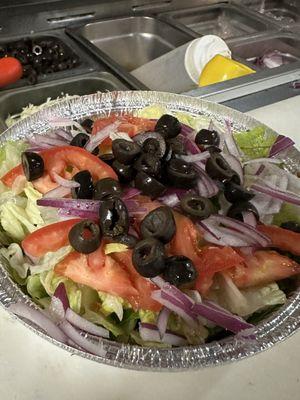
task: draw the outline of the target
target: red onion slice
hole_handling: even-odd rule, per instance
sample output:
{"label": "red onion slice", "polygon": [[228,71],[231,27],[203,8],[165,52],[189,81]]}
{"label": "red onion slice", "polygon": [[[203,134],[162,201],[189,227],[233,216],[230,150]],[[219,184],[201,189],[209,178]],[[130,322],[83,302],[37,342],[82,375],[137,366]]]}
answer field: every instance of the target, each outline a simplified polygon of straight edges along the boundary
{"label": "red onion slice", "polygon": [[55,325],[51,320],[40,311],[33,308],[23,303],[16,303],[9,306],[8,310],[20,317],[24,318],[32,322],[38,326],[44,331],[51,337],[56,340],[63,343],[67,343],[67,338],[60,328]]}
{"label": "red onion slice", "polygon": [[62,129],[56,129],[54,133],[61,138],[67,140],[65,141],[69,142],[73,139],[72,138],[71,134],[66,131]]}
{"label": "red onion slice", "polygon": [[69,188],[76,188],[80,187],[80,183],[77,182],[72,180],[66,179],[62,177],[55,172],[53,172],[53,175],[55,182],[64,187]]}
{"label": "red onion slice", "polygon": [[37,205],[42,206],[52,207],[64,209],[68,210],[72,209],[86,211],[95,212],[99,212],[100,202],[99,200],[74,199],[54,198],[43,198],[37,200]]}
{"label": "red onion slice", "polygon": [[174,346],[183,346],[187,344],[187,342],[185,338],[174,333],[170,331],[167,331],[164,335],[162,339],[156,326],[152,324],[144,323],[140,323],[139,330],[139,331],[141,338],[145,341],[151,341],[168,344]]}
{"label": "red onion slice", "polygon": [[244,181],[244,175],[242,165],[239,159],[235,156],[231,154],[222,153],[223,158],[224,158],[229,165],[238,175],[242,185]]}
{"label": "red onion slice", "polygon": [[227,148],[230,154],[238,159],[239,159],[241,155],[234,138],[233,135],[231,123],[228,119],[225,119],[226,132],[224,137]]}
{"label": "red onion slice", "polygon": [[188,135],[185,136],[181,135],[181,136],[183,139],[183,143],[185,147],[185,148],[190,154],[195,155],[200,153],[200,149],[199,148],[192,137]]}
{"label": "red onion slice", "polygon": [[205,152],[200,152],[197,154],[185,155],[181,155],[180,158],[185,161],[188,162],[192,163],[195,162],[206,161],[210,156],[210,155],[209,151],[203,151]]}
{"label": "red onion slice", "polygon": [[86,133],[86,132],[81,125],[77,122],[67,118],[63,117],[54,117],[50,119],[48,119],[48,121],[49,125],[53,128],[57,128],[70,127],[74,126],[75,127],[81,132]]}
{"label": "red onion slice", "polygon": [[294,145],[295,143],[293,140],[288,137],[281,135],[279,135],[270,150],[269,156],[272,157],[273,157],[284,150],[286,150]]}
{"label": "red onion slice", "polygon": [[254,228],[256,228],[257,224],[257,221],[255,216],[253,212],[245,211],[243,211],[242,214],[244,223],[249,225],[253,227]]}
{"label": "red onion slice", "polygon": [[212,306],[210,301],[209,303],[203,302],[202,304],[198,303],[194,305],[193,310],[195,313],[220,326],[234,333],[238,333],[246,329],[253,328],[253,325],[248,323],[241,318],[230,313],[226,310],[219,307]]}
{"label": "red onion slice", "polygon": [[61,196],[61,198],[65,196],[70,195],[71,191],[70,192],[70,188],[68,188],[61,186],[59,186],[51,190],[43,195],[43,199],[58,198],[56,197],[60,198]]}
{"label": "red onion slice", "polygon": [[89,219],[95,221],[99,219],[99,213],[97,212],[89,211],[74,209],[67,210],[65,209],[58,209],[58,212],[59,216],[64,217],[69,217],[71,218],[76,217],[85,219]]}
{"label": "red onion slice", "polygon": [[281,164],[282,162],[283,161],[277,158],[276,159],[272,158],[257,158],[259,159],[254,159],[243,162],[243,166],[255,163],[266,163]]}
{"label": "red onion slice", "polygon": [[280,190],[276,189],[270,187],[265,184],[264,186],[259,184],[253,184],[252,186],[251,184],[251,189],[257,192],[262,193],[269,196],[286,202],[291,204],[300,205],[300,196],[288,191],[284,192]]}
{"label": "red onion slice", "polygon": [[98,146],[107,138],[108,138],[111,133],[115,132],[120,125],[121,123],[120,121],[116,121],[111,124],[110,124],[99,131],[94,135],[90,136],[90,139],[85,146],[85,149],[90,152],[91,152]]}
{"label": "red onion slice", "polygon": [[159,331],[160,337],[161,338],[165,335],[167,327],[169,317],[171,312],[170,311],[170,310],[164,307],[160,312],[157,319],[157,327]]}
{"label": "red onion slice", "polygon": [[180,199],[178,197],[176,193],[175,193],[161,197],[157,200],[160,200],[158,201],[170,207],[174,207],[178,205],[180,203]]}
{"label": "red onion slice", "polygon": [[135,188],[131,188],[127,189],[127,190],[123,192],[122,197],[123,200],[128,200],[141,194],[141,191]]}
{"label": "red onion slice", "polygon": [[166,307],[173,312],[178,315],[184,320],[185,320],[187,324],[193,328],[197,329],[197,323],[195,320],[194,314],[192,313],[190,308],[185,306],[181,301],[166,293],[162,290],[152,291],[151,297],[158,302]]}
{"label": "red onion slice", "polygon": [[104,350],[102,341],[98,341],[98,343],[97,344],[92,342],[81,335],[79,331],[72,326],[68,321],[63,321],[60,325],[61,330],[63,331],[66,336],[70,339],[78,346],[86,351],[90,353],[101,357],[105,357],[107,352]]}
{"label": "red onion slice", "polygon": [[72,324],[73,326],[77,328],[93,335],[105,338],[109,338],[109,331],[106,329],[102,327],[98,326],[91,322],[85,319],[76,313],[70,308],[68,308],[65,315],[66,316],[66,320]]}

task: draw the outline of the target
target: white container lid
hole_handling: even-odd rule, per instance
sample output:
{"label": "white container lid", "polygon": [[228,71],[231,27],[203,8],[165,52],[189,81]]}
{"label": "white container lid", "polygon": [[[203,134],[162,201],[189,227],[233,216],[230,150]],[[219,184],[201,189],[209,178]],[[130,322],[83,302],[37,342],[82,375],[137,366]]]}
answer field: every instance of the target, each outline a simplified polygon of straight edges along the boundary
{"label": "white container lid", "polygon": [[231,52],[224,40],[219,37],[215,35],[206,35],[192,41],[189,45],[186,50],[184,63],[186,71],[190,78],[194,83],[198,84],[199,78],[203,69],[208,62],[218,54],[231,59]]}

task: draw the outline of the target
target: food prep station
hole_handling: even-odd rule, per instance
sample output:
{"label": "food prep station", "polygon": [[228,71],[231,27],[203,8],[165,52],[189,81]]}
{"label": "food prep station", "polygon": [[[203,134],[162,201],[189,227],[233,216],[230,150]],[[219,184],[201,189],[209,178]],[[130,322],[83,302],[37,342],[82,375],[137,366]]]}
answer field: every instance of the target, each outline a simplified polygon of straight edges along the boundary
{"label": "food prep station", "polygon": [[[206,34],[216,34],[224,39],[232,52],[232,57],[256,70],[255,74],[192,90],[186,93],[233,106],[243,112],[298,95],[299,91],[294,84],[300,77],[300,3],[295,0],[239,0],[225,1],[193,0],[142,0],[88,1],[84,5],[79,1],[59,0],[55,1],[19,0],[11,2],[5,0],[0,3],[0,52],[21,57],[25,73],[20,81],[0,91],[0,129],[6,129],[5,120],[9,114],[20,112],[29,103],[39,105],[49,98],[53,99],[63,94],[80,95],[99,91],[149,89],[132,75],[131,71],[160,56],[194,39]],[[283,55],[283,65],[270,69],[256,62],[267,51],[280,51]],[[25,42],[31,51],[22,58],[18,52]],[[53,50],[55,60],[52,65]]]}

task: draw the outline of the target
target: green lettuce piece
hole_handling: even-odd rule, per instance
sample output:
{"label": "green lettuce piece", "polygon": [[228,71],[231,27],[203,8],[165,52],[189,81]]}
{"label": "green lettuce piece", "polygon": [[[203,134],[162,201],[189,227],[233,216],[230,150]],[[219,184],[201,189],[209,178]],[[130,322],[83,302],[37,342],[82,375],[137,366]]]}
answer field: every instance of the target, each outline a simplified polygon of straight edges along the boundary
{"label": "green lettuce piece", "polygon": [[27,283],[26,285],[27,291],[32,298],[38,300],[47,297],[47,294],[41,282],[40,277],[41,276],[36,275],[32,275],[27,278]]}
{"label": "green lettuce piece", "polygon": [[0,249],[0,254],[5,258],[9,265],[12,270],[14,270],[21,279],[25,279],[27,276],[29,265],[25,260],[21,247],[16,243],[12,243],[6,248],[4,247]]}
{"label": "green lettuce piece", "polygon": [[296,222],[300,224],[300,207],[296,205],[288,203],[283,203],[279,212],[279,213],[274,215],[272,222],[272,224],[280,226],[283,223],[288,221],[292,221]]}
{"label": "green lettuce piece", "polygon": [[71,252],[73,251],[73,248],[69,245],[67,245],[54,252],[47,252],[44,256],[39,259],[38,263],[31,267],[30,270],[31,274],[34,275],[51,270]]}
{"label": "green lettuce piece", "polygon": [[22,152],[26,150],[27,146],[27,144],[23,141],[18,140],[20,141],[6,141],[0,149],[0,178],[4,175],[9,171],[20,163],[21,156]]}
{"label": "green lettuce piece", "polygon": [[196,130],[200,130],[202,128],[207,128],[210,122],[210,118],[204,115],[200,116],[194,116],[188,113],[182,112],[173,112],[162,106],[158,104],[149,106],[148,106],[138,111],[138,116],[143,118],[154,119],[158,119],[164,114],[168,114],[173,115],[182,123],[191,127]]}
{"label": "green lettuce piece", "polygon": [[124,309],[124,313],[122,321],[117,325],[122,329],[125,334],[125,335],[129,335],[134,329],[138,320],[139,320],[139,312],[132,309],[127,309]]}
{"label": "green lettuce piece", "polygon": [[268,157],[270,149],[276,140],[277,136],[276,134],[266,130],[264,126],[259,126],[245,132],[234,133],[234,137],[237,144],[244,154],[246,159],[252,159],[259,158]]}
{"label": "green lettuce piece", "polygon": [[104,315],[109,315],[113,313],[115,313],[118,317],[121,322],[123,318],[123,308],[127,308],[132,306],[125,300],[118,296],[112,295],[105,292],[99,291],[98,290],[98,294],[100,299],[102,303],[101,310]]}
{"label": "green lettuce piece", "polygon": [[81,313],[82,305],[82,293],[80,289],[77,284],[73,282],[69,279],[65,277],[58,275],[52,270],[41,273],[40,276],[41,282],[45,289],[45,290],[49,296],[53,295],[57,287],[60,283],[64,283],[66,290],[68,299],[72,310],[79,314]]}
{"label": "green lettuce piece", "polygon": [[139,317],[142,323],[145,323],[156,324],[157,318],[159,313],[148,310],[139,310]]}
{"label": "green lettuce piece", "polygon": [[112,321],[110,317],[106,316],[99,312],[97,312],[90,310],[85,310],[87,311],[83,314],[83,318],[84,318],[91,322],[95,324],[100,325],[107,329],[116,337],[117,337],[124,334],[124,332],[122,328]]}

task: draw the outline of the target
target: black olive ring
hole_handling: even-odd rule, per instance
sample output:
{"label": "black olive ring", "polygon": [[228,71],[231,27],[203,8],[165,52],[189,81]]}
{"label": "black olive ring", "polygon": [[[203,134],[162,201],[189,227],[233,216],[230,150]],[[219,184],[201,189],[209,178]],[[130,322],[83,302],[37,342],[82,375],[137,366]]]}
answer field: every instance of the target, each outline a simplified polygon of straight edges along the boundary
{"label": "black olive ring", "polygon": [[[74,249],[80,253],[87,254],[91,253],[97,250],[100,245],[101,240],[100,229],[97,224],[90,220],[83,220],[72,227],[68,235],[70,244]],[[84,235],[87,230],[89,233],[89,237]]]}

